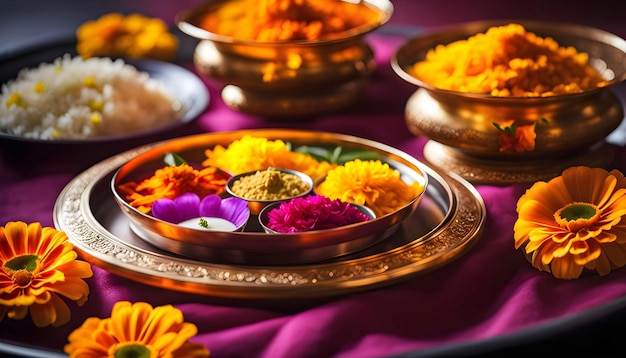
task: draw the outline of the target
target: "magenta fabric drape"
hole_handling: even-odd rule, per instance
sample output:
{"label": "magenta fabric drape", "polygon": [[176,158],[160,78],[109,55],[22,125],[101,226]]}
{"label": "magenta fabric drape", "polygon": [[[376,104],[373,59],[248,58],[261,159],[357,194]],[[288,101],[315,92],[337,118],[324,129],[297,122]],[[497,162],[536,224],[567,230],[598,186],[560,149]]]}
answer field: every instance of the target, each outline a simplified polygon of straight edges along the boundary
{"label": "magenta fabric drape", "polygon": [[[325,299],[260,301],[233,300],[169,291],[128,280],[93,265],[94,277],[87,280],[91,290],[87,303],[81,308],[70,302],[72,322],[59,328],[35,328],[29,318],[19,321],[6,319],[0,323],[0,341],[61,351],[69,333],[90,316],[108,317],[114,303],[121,300],[149,302],[153,305],[172,304],[181,309],[186,321],[197,324],[199,331],[193,341],[205,344],[214,357],[376,357],[511,334],[569,317],[612,303],[626,295],[626,269],[617,270],[604,278],[591,274],[572,281],[559,280],[533,268],[513,246],[513,225],[516,219],[515,204],[529,184],[503,186],[477,185],[487,207],[487,220],[484,235],[470,251],[443,267],[385,288]],[[390,68],[389,59],[405,38],[372,33],[368,38],[376,54],[378,67],[362,100],[350,109],[304,121],[274,122],[232,111],[220,101],[218,84],[207,81],[211,96],[210,105],[199,118],[173,131],[112,146],[107,144],[61,145],[27,145],[18,142],[0,141],[0,225],[10,221],[40,222],[45,226],[53,226],[53,206],[58,194],[73,177],[97,162],[124,150],[154,141],[181,135],[252,128],[288,128],[311,129],[355,135],[388,144],[422,159],[422,150],[426,139],[417,137],[408,132],[404,120],[404,104],[415,88],[397,77]],[[625,149],[619,146],[613,168],[626,171]],[[186,67],[193,70],[192,63],[182,63]]]}

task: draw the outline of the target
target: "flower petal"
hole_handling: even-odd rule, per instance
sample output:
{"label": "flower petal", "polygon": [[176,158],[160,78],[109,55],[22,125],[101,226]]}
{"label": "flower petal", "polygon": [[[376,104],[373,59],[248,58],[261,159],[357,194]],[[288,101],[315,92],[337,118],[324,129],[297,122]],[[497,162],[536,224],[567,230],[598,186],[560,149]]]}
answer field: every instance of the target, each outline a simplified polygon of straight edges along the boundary
{"label": "flower petal", "polygon": [[[571,279],[578,278],[584,269],[595,270],[601,276],[608,274],[611,270],[626,265],[626,179],[621,172],[614,170],[609,173],[606,169],[580,166],[566,169],[562,175],[547,182],[536,182],[517,202],[518,219],[514,226],[515,249],[524,247],[525,254],[537,269],[551,272],[557,278]],[[595,208],[594,216],[565,218],[559,213],[570,204],[580,204]]]}
{"label": "flower petal", "polygon": [[222,199],[217,195],[208,195],[202,199],[202,200],[199,204],[199,211],[197,217],[220,217],[220,210]]}
{"label": "flower petal", "polygon": [[242,199],[234,197],[230,197],[222,200],[221,204],[219,217],[228,220],[233,223],[234,223],[236,227],[240,227],[242,225],[248,220],[250,213],[247,202]]}
{"label": "flower petal", "polygon": [[172,200],[168,199],[160,199],[154,202],[152,206],[152,212],[153,216],[159,219],[173,223],[179,223],[186,220],[194,218],[199,216],[199,209],[200,199],[198,195],[194,193],[184,193]]}
{"label": "flower petal", "polygon": [[575,279],[579,277],[582,273],[584,267],[580,265],[576,264],[571,256],[566,256],[559,258],[557,258],[553,261],[551,266],[553,275],[557,278],[564,279]]}

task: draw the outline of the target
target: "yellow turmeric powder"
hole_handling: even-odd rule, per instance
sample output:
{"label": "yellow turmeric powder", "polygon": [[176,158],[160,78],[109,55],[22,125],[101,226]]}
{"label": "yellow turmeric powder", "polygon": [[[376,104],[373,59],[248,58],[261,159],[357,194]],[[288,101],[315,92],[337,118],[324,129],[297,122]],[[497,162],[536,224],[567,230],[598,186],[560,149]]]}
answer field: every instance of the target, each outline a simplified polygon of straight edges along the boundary
{"label": "yellow turmeric powder", "polygon": [[363,3],[354,3],[337,0],[235,0],[225,2],[213,12],[207,14],[199,26],[204,29],[217,34],[244,40],[252,40],[266,42],[272,42],[296,40],[314,40],[331,38],[337,34],[367,24],[375,24],[379,19],[379,12]]}
{"label": "yellow turmeric powder", "polygon": [[233,182],[231,190],[237,195],[245,199],[254,200],[280,200],[298,196],[306,192],[311,189],[308,183],[303,180],[297,175],[283,172],[272,168],[267,168],[269,169],[257,171],[253,174],[244,176]]}
{"label": "yellow turmeric powder", "polygon": [[411,74],[422,81],[438,88],[470,93],[489,94],[493,96],[512,96],[529,97],[548,96],[569,93],[576,93],[606,85],[606,80],[588,64],[588,53],[579,52],[573,47],[563,47],[550,37],[542,38],[531,32],[527,32],[523,26],[518,24],[509,24],[504,26],[490,28],[484,33],[480,33],[463,40],[456,41],[445,45],[439,45],[429,50],[424,60],[417,63],[409,70]]}

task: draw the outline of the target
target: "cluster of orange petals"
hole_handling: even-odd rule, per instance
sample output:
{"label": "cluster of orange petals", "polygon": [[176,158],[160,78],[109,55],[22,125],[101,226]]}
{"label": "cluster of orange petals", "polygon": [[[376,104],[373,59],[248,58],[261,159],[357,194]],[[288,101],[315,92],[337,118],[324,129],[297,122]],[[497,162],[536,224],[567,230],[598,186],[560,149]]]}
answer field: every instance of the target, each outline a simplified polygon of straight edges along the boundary
{"label": "cluster of orange petals", "polygon": [[181,311],[170,305],[154,307],[144,302],[132,303],[125,301],[115,303],[110,317],[103,319],[95,317],[88,318],[82,325],[71,333],[69,337],[69,343],[65,345],[64,350],[70,357],[162,357],[201,358],[209,356],[209,351],[202,345],[188,340],[197,334],[197,328],[194,324],[185,322]]}
{"label": "cluster of orange petals", "polygon": [[76,260],[77,256],[65,233],[49,227],[42,227],[40,223],[8,222],[4,227],[0,227],[0,298],[0,321],[6,316],[12,319],[23,319],[29,311],[35,326],[40,327],[51,325],[55,327],[67,323],[72,316],[68,306],[60,296],[64,296],[81,306],[88,300],[89,288],[84,279],[92,276],[91,266],[86,262]]}
{"label": "cluster of orange petals", "polygon": [[77,41],[76,52],[84,58],[99,57],[109,57],[152,58],[166,60],[174,59],[178,46],[178,40],[175,35],[169,32],[168,27],[162,19],[152,18],[137,14],[124,15],[119,13],[108,13],[96,20],[84,22],[76,31]]}
{"label": "cluster of orange petals", "polygon": [[518,152],[533,151],[535,147],[536,132],[535,131],[536,123],[520,125],[517,124],[515,120],[501,122],[498,126],[500,133],[499,141],[500,145],[499,152]]}
{"label": "cluster of orange petals", "polygon": [[236,0],[222,3],[216,10],[207,14],[200,24],[203,29],[222,35],[244,40],[253,40],[266,42],[304,40],[315,40],[328,38],[340,33],[357,27],[376,23],[379,14],[371,8],[359,2],[328,0]]}
{"label": "cluster of orange petals", "polygon": [[522,248],[531,264],[539,270],[550,272],[556,277],[562,279],[577,279],[585,269],[595,271],[601,276],[609,274],[612,270],[623,267],[626,263],[626,179],[622,173],[617,170],[608,171],[604,169],[579,166],[566,169],[561,175],[547,182],[541,181],[534,184],[519,200],[517,204],[518,218],[514,226],[515,249]]}
{"label": "cluster of orange petals", "polygon": [[435,46],[428,51],[424,60],[415,63],[410,72],[417,78],[438,88],[469,93],[478,93],[501,97],[543,97],[571,93],[577,93],[605,86],[607,82],[589,63],[589,55],[570,46],[562,46],[551,37],[541,37],[534,33],[527,31],[521,24],[511,23],[506,25],[489,27],[485,32],[475,34],[467,38]]}
{"label": "cluster of orange petals", "polygon": [[226,183],[230,175],[214,167],[207,167],[200,169],[196,169],[188,164],[182,164],[177,166],[166,166],[155,171],[154,175],[140,182],[129,182],[120,184],[117,188],[119,192],[129,204],[144,213],[149,213],[154,202],[162,198],[173,199],[185,193],[194,193],[201,197],[203,197],[213,194],[220,194],[224,192]]}

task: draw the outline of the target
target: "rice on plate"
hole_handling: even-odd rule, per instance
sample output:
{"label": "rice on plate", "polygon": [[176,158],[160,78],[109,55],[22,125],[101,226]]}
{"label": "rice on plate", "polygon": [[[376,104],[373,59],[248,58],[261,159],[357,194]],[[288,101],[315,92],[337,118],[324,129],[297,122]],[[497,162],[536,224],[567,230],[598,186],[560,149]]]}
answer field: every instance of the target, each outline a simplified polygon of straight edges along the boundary
{"label": "rice on plate", "polygon": [[83,139],[116,135],[149,130],[179,120],[184,113],[181,103],[174,94],[169,93],[165,84],[120,59],[113,59],[106,57],[94,57],[85,60],[79,56],[73,57],[67,54],[49,63],[42,63],[36,68],[21,70],[15,79],[3,84],[0,96],[0,131],[23,138],[52,140],[59,139]]}

